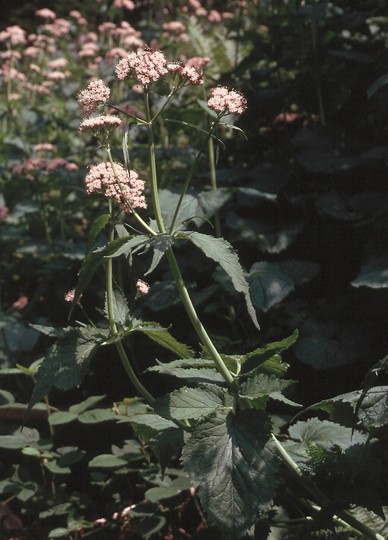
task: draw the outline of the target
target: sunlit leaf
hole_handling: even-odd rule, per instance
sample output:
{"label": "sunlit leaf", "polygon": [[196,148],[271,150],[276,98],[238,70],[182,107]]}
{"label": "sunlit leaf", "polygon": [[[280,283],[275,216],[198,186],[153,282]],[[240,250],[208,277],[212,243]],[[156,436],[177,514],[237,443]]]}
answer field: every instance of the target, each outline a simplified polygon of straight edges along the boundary
{"label": "sunlit leaf", "polygon": [[161,416],[178,420],[189,419],[199,419],[212,413],[218,408],[227,406],[232,407],[232,403],[227,403],[227,394],[221,389],[212,385],[203,385],[193,388],[183,387],[157,399],[155,405],[155,409]]}

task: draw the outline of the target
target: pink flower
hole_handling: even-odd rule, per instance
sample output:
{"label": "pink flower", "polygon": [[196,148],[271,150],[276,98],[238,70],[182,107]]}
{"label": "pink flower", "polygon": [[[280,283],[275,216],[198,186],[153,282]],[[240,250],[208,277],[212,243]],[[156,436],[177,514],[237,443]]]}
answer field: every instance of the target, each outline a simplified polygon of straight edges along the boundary
{"label": "pink flower", "polygon": [[219,23],[223,20],[222,19],[221,13],[215,10],[210,10],[209,14],[208,15],[208,20],[211,22],[215,23]]}
{"label": "pink flower", "polygon": [[29,300],[27,296],[21,295],[12,305],[15,309],[22,309],[28,305]]}
{"label": "pink flower", "polygon": [[131,11],[132,10],[136,7],[133,1],[131,0],[114,0],[113,6],[117,8],[123,8]]}
{"label": "pink flower", "polygon": [[191,66],[200,71],[207,65],[211,62],[209,57],[193,57],[189,59],[188,59],[186,63],[187,66]]}
{"label": "pink flower", "polygon": [[245,97],[237,91],[231,90],[225,87],[220,86],[210,90],[211,97],[208,101],[208,107],[220,115],[231,114],[240,114],[246,110],[247,104]]}
{"label": "pink flower", "polygon": [[26,31],[17,25],[13,25],[5,28],[0,34],[0,42],[9,42],[13,46],[20,44],[26,44]]}
{"label": "pink flower", "polygon": [[167,64],[167,68],[170,73],[175,73],[179,76],[182,81],[183,85],[188,84],[198,85],[199,84],[203,84],[203,74],[197,71],[195,67],[176,62],[177,63],[171,63]]}
{"label": "pink flower", "polygon": [[64,298],[66,302],[73,302],[75,297],[75,290],[74,288],[65,293]]}
{"label": "pink flower", "polygon": [[137,295],[140,296],[144,296],[148,294],[150,287],[146,282],[140,279],[138,279],[136,283]]}
{"label": "pink flower", "polygon": [[9,209],[8,207],[3,205],[4,206],[0,206],[0,221],[3,221],[8,217],[9,213]]}
{"label": "pink flower", "polygon": [[45,19],[52,20],[56,19],[56,13],[53,11],[47,8],[43,8],[36,11],[35,10],[35,15],[38,17],[44,18]]}
{"label": "pink flower", "polygon": [[143,193],[145,184],[143,180],[139,179],[138,175],[134,170],[127,171],[120,163],[114,163],[114,169],[110,163],[104,162],[91,167],[85,179],[86,189],[87,193],[100,192],[109,198],[117,201],[124,210],[130,211],[134,208],[146,208],[147,204]]}
{"label": "pink flower", "polygon": [[135,52],[130,53],[118,63],[115,70],[118,79],[123,80],[128,77],[132,77],[136,79],[145,86],[152,81],[157,81],[160,77],[168,72],[166,67],[167,61],[163,53],[160,51],[149,49],[145,49],[134,53]]}
{"label": "pink flower", "polygon": [[104,132],[110,132],[115,128],[121,126],[122,122],[118,116],[107,114],[109,115],[101,115],[94,117],[84,119],[81,123],[79,129],[81,132],[90,131],[95,133]]}
{"label": "pink flower", "polygon": [[85,90],[82,90],[78,95],[78,102],[81,106],[85,114],[89,115],[97,110],[98,105],[104,104],[109,100],[110,94],[110,90],[101,79],[97,79],[90,82]]}
{"label": "pink flower", "polygon": [[32,150],[34,151],[32,152],[42,152],[40,151],[47,152],[55,152],[57,151],[57,147],[54,145],[50,143],[41,143],[33,146]]}

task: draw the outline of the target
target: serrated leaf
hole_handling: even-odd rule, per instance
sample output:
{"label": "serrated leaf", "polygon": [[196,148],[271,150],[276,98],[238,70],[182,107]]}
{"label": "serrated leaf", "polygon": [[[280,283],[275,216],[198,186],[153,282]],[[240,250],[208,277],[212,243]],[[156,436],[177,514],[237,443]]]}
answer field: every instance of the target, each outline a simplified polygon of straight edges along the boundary
{"label": "serrated leaf", "polygon": [[140,332],[145,334],[151,339],[163,347],[173,352],[182,358],[190,357],[192,353],[191,349],[186,345],[180,342],[173,337],[167,329],[155,322],[146,322],[142,321],[139,325],[134,325],[132,331]]}
{"label": "serrated leaf", "polygon": [[144,235],[140,235],[140,234],[132,237],[127,235],[120,238],[122,245],[115,251],[108,256],[114,258],[123,255],[128,258],[130,264],[132,264],[132,254],[138,252],[141,248],[148,249],[148,245],[151,237]]}
{"label": "serrated leaf", "polygon": [[96,456],[90,461],[88,465],[89,467],[104,468],[112,468],[123,467],[128,464],[127,460],[123,459],[112,454],[101,454]]}
{"label": "serrated leaf", "polygon": [[98,235],[108,224],[110,220],[110,218],[109,214],[102,214],[95,219],[90,226],[88,234],[88,240],[89,244],[92,244]]}
{"label": "serrated leaf", "polygon": [[160,415],[166,418],[172,418],[176,420],[193,419],[199,419],[212,413],[220,407],[228,406],[232,409],[232,403],[227,404],[227,396],[224,390],[212,385],[203,385],[193,388],[183,387],[157,399],[154,408]]}
{"label": "serrated leaf", "polygon": [[313,444],[328,451],[335,446],[337,446],[345,450],[350,446],[356,444],[365,444],[368,439],[368,435],[359,432],[355,432],[351,429],[336,423],[325,420],[320,420],[317,418],[312,418],[304,422],[298,422],[289,428],[289,434],[291,438],[301,441],[306,444]]}
{"label": "serrated leaf", "polygon": [[244,410],[235,414],[218,412],[195,426],[183,450],[182,458],[184,469],[189,473],[194,485],[199,486],[198,494],[205,510],[213,521],[231,538],[242,538],[257,518],[258,512],[270,504],[276,485],[275,475],[276,467],[274,453],[266,446],[269,436],[269,424],[266,416],[258,411]]}
{"label": "serrated leaf", "polygon": [[224,384],[224,379],[214,367],[214,362],[210,360],[207,363],[206,367],[203,367],[203,361],[199,359],[185,359],[183,360],[177,360],[166,363],[160,363],[147,369],[147,371],[156,372],[169,375],[187,380],[188,381],[198,383],[209,383]]}
{"label": "serrated leaf", "polygon": [[174,238],[170,235],[164,234],[158,234],[152,239],[151,243],[151,247],[153,250],[153,256],[150,268],[146,271],[144,275],[150,274],[157,266],[160,262],[164,255],[168,249],[173,243]]}
{"label": "serrated leaf", "polygon": [[84,376],[90,360],[96,352],[102,340],[100,335],[92,328],[88,327],[78,329],[74,329],[68,333],[50,348],[41,365],[36,376],[36,382],[29,405],[29,409],[36,403],[44,398],[49,392],[52,387],[62,390],[68,390],[80,384]]}
{"label": "serrated leaf", "polygon": [[280,354],[292,346],[297,340],[299,336],[298,330],[294,330],[294,332],[288,337],[281,340],[269,343],[262,347],[256,349],[244,355],[241,360],[242,364],[242,374],[245,375],[254,369],[264,373],[271,374],[281,377],[286,373],[288,366],[287,364],[281,361]]}
{"label": "serrated leaf", "polygon": [[124,244],[127,242],[127,238],[117,238],[105,246],[97,249],[87,254],[81,266],[78,276],[78,282],[75,289],[73,304],[73,308],[83,292],[89,284],[94,275],[104,263],[104,258],[111,256]]}
{"label": "serrated leaf", "polygon": [[255,307],[266,312],[273,306],[279,303],[285,298],[294,290],[294,283],[291,277],[281,270],[278,264],[263,261],[254,263],[251,268],[248,277],[248,281],[250,286],[252,302]]}
{"label": "serrated leaf", "polygon": [[[272,397],[275,399],[279,399],[279,394],[287,387],[295,381],[284,380],[274,376],[261,373],[256,373],[249,377],[246,381],[241,384],[239,391],[239,396],[250,399],[260,399]],[[284,398],[285,401],[290,401],[285,398]]]}
{"label": "serrated leaf", "polygon": [[[183,197],[175,222],[175,230],[184,228],[184,223],[193,218],[202,214],[201,213],[198,203],[197,197],[193,194],[186,193]],[[170,229],[177,205],[180,198],[180,193],[179,193],[165,189],[161,189],[159,194],[161,209],[166,229]]]}
{"label": "serrated leaf", "polygon": [[177,427],[175,423],[170,420],[164,418],[157,414],[148,413],[150,414],[138,414],[128,418],[130,422],[135,424],[145,426],[155,431],[162,431]]}
{"label": "serrated leaf", "polygon": [[[113,315],[114,321],[120,326],[124,326],[128,320],[130,316],[130,312],[128,304],[125,296],[121,290],[116,287],[113,291],[112,298]],[[107,297],[106,295],[105,302],[105,313],[108,315]]]}
{"label": "serrated leaf", "polygon": [[244,295],[248,312],[256,328],[260,328],[252,302],[250,297],[249,286],[245,278],[243,270],[239,262],[237,254],[233,250],[232,246],[225,240],[221,238],[216,238],[208,235],[192,231],[186,234],[182,234],[181,236],[190,240],[208,257],[217,262],[227,274],[230,278],[236,290]]}

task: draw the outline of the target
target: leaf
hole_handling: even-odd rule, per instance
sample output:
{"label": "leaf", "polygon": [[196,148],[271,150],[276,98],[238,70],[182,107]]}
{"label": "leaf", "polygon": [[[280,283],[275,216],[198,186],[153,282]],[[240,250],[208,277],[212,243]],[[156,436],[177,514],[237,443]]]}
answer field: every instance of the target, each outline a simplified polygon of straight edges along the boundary
{"label": "leaf", "polygon": [[173,242],[173,238],[171,235],[163,234],[159,234],[152,238],[151,245],[153,249],[153,257],[150,268],[146,271],[144,275],[147,275],[153,271],[157,266],[165,253],[172,244]]}
{"label": "leaf", "polygon": [[[175,223],[174,230],[181,229],[185,222],[201,214],[200,210],[198,206],[198,201],[196,196],[192,194],[186,193],[183,198],[182,202],[179,209]],[[159,191],[160,204],[162,215],[165,223],[166,229],[170,229],[173,217],[175,213],[176,207],[180,197],[180,193],[164,189]]]}
{"label": "leaf", "polygon": [[77,329],[73,329],[50,348],[41,365],[36,376],[36,382],[29,405],[29,409],[36,403],[44,398],[49,393],[50,389],[54,387],[60,390],[68,390],[78,385],[82,382],[85,373],[90,360],[96,352],[102,340],[101,336],[91,327],[84,327]]}
{"label": "leaf", "polygon": [[214,362],[211,360],[205,361],[206,367],[201,367],[205,364],[202,359],[191,359],[177,360],[166,363],[160,363],[147,369],[147,372],[156,372],[173,376],[179,378],[185,379],[186,381],[198,383],[216,383],[223,384],[224,380],[220,373],[214,368]]}
{"label": "leaf", "polygon": [[[267,398],[275,396],[274,399],[279,399],[281,391],[288,387],[293,381],[280,379],[273,375],[268,375],[261,373],[255,373],[254,375],[249,377],[246,381],[241,384],[239,391],[240,396],[251,400],[258,399]],[[285,398],[284,397],[284,401],[290,401]]]}
{"label": "leaf", "polygon": [[214,190],[203,191],[199,193],[198,198],[198,203],[199,207],[202,211],[205,217],[210,218],[214,216],[220,209],[224,204],[230,200],[233,194],[233,190],[229,188],[218,188]]}
{"label": "leaf", "polygon": [[[126,324],[130,317],[130,312],[128,304],[125,296],[123,292],[116,286],[113,291],[112,299],[113,309],[113,314],[114,320],[118,325],[123,326]],[[108,317],[107,295],[105,301],[105,312]]]}
{"label": "leaf", "polygon": [[251,290],[252,304],[262,311],[267,312],[273,306],[277,304],[287,297],[290,292],[294,290],[294,282],[276,263],[262,262],[257,262],[252,265],[248,276],[248,280]]}
{"label": "leaf", "polygon": [[249,286],[245,278],[243,270],[239,262],[237,254],[233,250],[232,246],[225,240],[221,238],[217,238],[193,231],[188,232],[190,233],[180,235],[181,237],[186,238],[193,242],[200,250],[204,252],[206,256],[214,260],[220,265],[230,278],[236,291],[243,293],[249,314],[256,328],[260,328],[250,296],[249,291]]}
{"label": "leaf", "polygon": [[162,431],[167,430],[171,428],[176,428],[176,424],[170,420],[164,418],[157,414],[147,413],[149,414],[138,414],[128,418],[128,421],[135,424],[146,426],[150,428],[155,431]]}
{"label": "leaf", "polygon": [[48,417],[48,421],[50,425],[55,426],[63,425],[74,421],[78,419],[77,414],[65,411],[55,411]]}
{"label": "leaf", "polygon": [[113,253],[108,256],[113,257],[118,257],[122,255],[126,256],[129,260],[129,263],[132,264],[132,254],[138,252],[143,246],[146,251],[148,248],[148,244],[150,241],[150,237],[145,235],[139,235],[133,236],[129,236],[127,235],[119,238],[122,240],[122,245]]}
{"label": "leaf", "polygon": [[110,218],[109,214],[103,214],[99,216],[91,223],[88,234],[88,240],[89,244],[92,244],[95,240],[99,233],[108,225]]}
{"label": "leaf", "polygon": [[232,407],[232,403],[226,405],[227,395],[222,389],[211,385],[203,385],[193,388],[183,387],[157,399],[154,408],[160,415],[166,418],[172,418],[176,420],[193,419],[199,419],[209,415],[219,408],[227,406]]}
{"label": "leaf", "polygon": [[359,444],[365,444],[368,439],[368,435],[359,432],[355,432],[350,428],[345,427],[339,424],[324,420],[320,420],[317,418],[312,418],[305,422],[298,422],[289,428],[289,434],[291,438],[298,440],[306,444],[313,444],[328,451],[335,446],[337,446],[344,450],[352,445]]}
{"label": "leaf", "polygon": [[256,520],[258,512],[270,504],[276,485],[275,475],[276,467],[274,453],[266,446],[269,436],[269,424],[266,416],[259,411],[243,410],[235,415],[231,412],[218,412],[195,426],[183,450],[182,458],[184,469],[189,473],[194,485],[199,486],[198,493],[203,506],[209,517],[231,538],[242,538]]}
{"label": "leaf", "polygon": [[23,448],[31,444],[38,442],[39,438],[40,438],[39,433],[36,429],[33,429],[24,427],[23,429],[19,429],[15,431],[12,435],[0,435],[0,448],[14,450],[18,450]]}
{"label": "leaf", "polygon": [[380,76],[367,90],[368,99],[369,99],[383,86],[387,84],[388,84],[388,74],[387,74]]}
{"label": "leaf", "polygon": [[96,456],[89,462],[88,466],[92,468],[92,467],[101,468],[109,468],[107,469],[122,467],[128,465],[127,460],[123,459],[112,454],[101,454]]}
{"label": "leaf", "polygon": [[264,373],[271,374],[281,377],[286,373],[288,366],[287,364],[281,361],[280,354],[292,346],[297,340],[299,336],[298,330],[296,330],[289,336],[279,341],[272,342],[267,344],[263,347],[258,348],[244,355],[241,360],[242,366],[242,376],[245,375],[254,370]]}
{"label": "leaf", "polygon": [[350,283],[355,287],[359,287],[363,286],[373,288],[388,288],[388,258],[383,257],[368,262],[361,268],[360,272],[356,278]]}
{"label": "leaf", "polygon": [[78,421],[83,424],[95,424],[104,422],[109,421],[118,421],[118,416],[113,411],[106,409],[93,409],[93,410],[82,412],[78,417]]}
{"label": "leaf", "polygon": [[377,386],[368,390],[360,404],[357,403],[358,415],[364,426],[369,429],[374,428],[382,428],[388,426],[388,386]]}
{"label": "leaf", "polygon": [[71,413],[80,414],[89,409],[95,406],[96,404],[101,402],[106,396],[107,395],[96,395],[94,396],[90,396],[85,400],[69,407],[69,410]]}
{"label": "leaf", "polygon": [[121,246],[127,242],[127,238],[117,238],[105,246],[97,249],[87,254],[83,262],[78,275],[78,282],[76,286],[73,303],[73,308],[97,271],[103,265],[105,257],[112,256]]}
{"label": "leaf", "polygon": [[186,490],[191,487],[190,479],[184,476],[180,476],[172,481],[168,486],[164,486],[154,487],[149,489],[145,492],[145,496],[149,501],[154,502],[176,496],[180,491]]}
{"label": "leaf", "polygon": [[163,347],[173,352],[182,358],[188,357],[192,355],[192,351],[190,350],[188,346],[180,342],[173,337],[167,329],[155,322],[146,322],[142,321],[139,325],[134,325],[132,331],[140,332],[145,334],[151,339]]}

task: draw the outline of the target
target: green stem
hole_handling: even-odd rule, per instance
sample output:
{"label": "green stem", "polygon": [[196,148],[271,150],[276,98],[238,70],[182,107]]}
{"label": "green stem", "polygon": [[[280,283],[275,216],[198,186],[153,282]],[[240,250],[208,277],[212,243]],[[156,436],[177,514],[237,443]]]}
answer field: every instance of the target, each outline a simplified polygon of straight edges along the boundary
{"label": "green stem", "polygon": [[[294,461],[273,433],[272,435],[272,439],[276,447],[277,451],[283,462],[287,467],[291,471],[297,476],[300,482],[315,500],[317,500],[320,506],[329,506],[330,500],[320,491],[318,487],[308,481],[300,468]],[[334,520],[341,524],[349,527],[373,540],[385,540],[382,536],[371,529],[366,525],[358,520],[347,510],[339,510],[336,515],[333,515]],[[316,510],[321,510],[315,505],[311,505],[312,508]]]}
{"label": "green stem", "polygon": [[[208,142],[208,146],[209,166],[210,174],[211,190],[216,191],[218,187],[217,185],[217,181],[216,166],[215,157],[214,142],[213,137],[209,137]],[[214,216],[215,236],[219,238],[222,236],[220,214],[218,210]]]}
{"label": "green stem", "polygon": [[[120,341],[114,342],[123,366],[131,382],[136,389],[151,406],[156,400],[141,383],[131,365],[128,358],[121,340]],[[117,336],[118,332],[114,318],[113,299],[113,258],[108,258],[105,263],[106,275],[107,310],[109,325],[112,337]],[[114,240],[114,222],[112,218],[113,208],[112,200],[109,200],[109,212],[111,217],[109,225],[109,232],[108,241],[111,242]]]}
{"label": "green stem", "polygon": [[234,380],[232,376],[214,345],[206,330],[202,324],[198,316],[190,296],[186,287],[173,250],[171,247],[167,251],[167,256],[170,266],[172,272],[177,285],[180,296],[190,320],[201,342],[214,361],[218,370],[221,374],[228,385],[233,388],[234,384]]}

